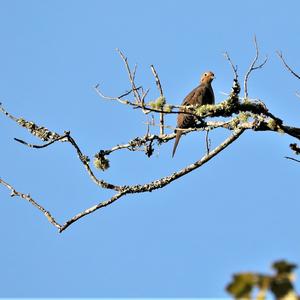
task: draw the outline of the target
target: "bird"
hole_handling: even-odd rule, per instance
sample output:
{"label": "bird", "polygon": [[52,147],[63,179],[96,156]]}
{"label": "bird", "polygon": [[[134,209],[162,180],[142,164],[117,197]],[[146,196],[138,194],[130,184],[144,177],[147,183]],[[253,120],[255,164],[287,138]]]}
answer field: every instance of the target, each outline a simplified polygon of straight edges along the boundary
{"label": "bird", "polygon": [[[198,105],[215,104],[215,99],[213,89],[211,83],[215,77],[213,71],[208,71],[203,73],[200,80],[200,84],[189,93],[184,99],[181,106],[194,105]],[[181,129],[185,129],[195,127],[197,119],[193,116],[188,114],[179,113],[177,117],[177,128]],[[176,136],[172,154],[173,158],[182,134],[182,130],[175,130]],[[179,111],[185,111],[181,107]]]}

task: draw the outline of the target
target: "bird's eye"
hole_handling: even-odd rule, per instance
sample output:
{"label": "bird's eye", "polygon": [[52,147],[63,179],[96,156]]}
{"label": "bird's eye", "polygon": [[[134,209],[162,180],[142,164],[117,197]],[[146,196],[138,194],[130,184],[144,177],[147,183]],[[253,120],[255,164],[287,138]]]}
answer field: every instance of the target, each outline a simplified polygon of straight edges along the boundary
{"label": "bird's eye", "polygon": [[205,73],[204,76],[207,76],[209,74]]}

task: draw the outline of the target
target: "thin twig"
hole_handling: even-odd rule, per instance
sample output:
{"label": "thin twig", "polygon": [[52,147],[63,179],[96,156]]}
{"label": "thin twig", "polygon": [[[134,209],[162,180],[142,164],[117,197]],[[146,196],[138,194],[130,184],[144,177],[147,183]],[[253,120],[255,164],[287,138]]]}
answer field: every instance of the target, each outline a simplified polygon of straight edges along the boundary
{"label": "thin twig", "polygon": [[[125,94],[122,95],[117,97],[113,97],[105,95],[103,93],[100,89],[100,87],[98,83],[94,88],[97,94],[102,98],[108,100],[112,100],[120,102],[122,104],[131,106],[134,108],[140,108],[145,114],[149,114],[149,112],[163,113],[168,114],[177,114],[182,112],[172,111],[168,111],[161,109],[155,109],[150,107],[146,107],[144,101],[150,89],[146,89],[148,90],[142,92],[141,101],[141,103],[134,103],[126,99],[121,99],[122,96],[123,98]],[[177,108],[181,107],[173,105],[172,107]]]}
{"label": "thin twig", "polygon": [[259,58],[259,50],[257,40],[255,35],[254,37],[255,50],[256,52],[255,57],[250,66],[245,76],[244,81],[244,98],[247,99],[248,97],[248,80],[251,73],[255,70],[262,68],[266,63],[268,59],[267,55],[265,59],[260,65],[256,66],[256,64]]}
{"label": "thin twig", "polygon": [[[164,98],[163,90],[161,84],[158,74],[153,65],[150,66],[150,67],[155,79],[156,85],[159,91],[160,95],[160,97]],[[160,113],[160,135],[164,135],[164,113]]]}
{"label": "thin twig", "polygon": [[141,103],[141,97],[137,88],[136,89],[135,81],[136,69],[137,69],[136,65],[132,74],[128,61],[127,57],[123,54],[121,50],[117,48],[118,49],[116,49],[123,61],[125,65],[128,75],[130,83],[131,83],[132,89],[133,92],[137,103]]}
{"label": "thin twig", "polygon": [[295,161],[299,163],[300,163],[300,160],[290,157],[285,156],[287,157],[284,158]]}
{"label": "thin twig", "polygon": [[97,94],[104,99],[111,100],[115,100],[123,104],[128,105],[128,104],[130,105],[134,105],[128,100],[123,100],[121,99],[127,95],[129,95],[132,91],[132,90],[121,95],[122,96],[115,97],[107,96],[102,93],[100,89],[100,85],[98,83],[94,88]]}
{"label": "thin twig", "polygon": [[72,137],[71,138],[70,132],[65,132],[65,135],[61,136],[61,137],[51,141],[51,142],[41,145],[31,144],[19,139],[14,139],[17,141],[25,145],[26,146],[39,149],[47,147],[56,142],[64,140],[69,142],[75,149],[77,153],[78,157],[84,166],[90,177],[95,184],[103,188],[110,189],[117,191],[119,191],[120,187],[116,185],[114,185],[96,177],[91,169],[89,165],[89,161],[88,157],[84,155],[75,141]]}
{"label": "thin twig", "polygon": [[238,75],[237,71],[238,69],[237,65],[234,65],[227,51],[226,53],[225,51],[224,55],[225,57],[228,61],[231,67],[234,74],[236,80],[238,79]]}
{"label": "thin twig", "polygon": [[206,145],[206,152],[208,156],[210,149],[210,145],[211,143],[209,137],[209,128],[208,130],[207,128],[205,137]]}
{"label": "thin twig", "polygon": [[155,68],[154,69],[154,65],[151,65],[150,67],[153,74],[155,78],[156,84],[161,96],[165,96],[164,95],[161,83],[157,72]]}
{"label": "thin twig", "polygon": [[93,206],[77,214],[73,217],[67,221],[60,227],[59,231],[60,233],[69,227],[69,226],[83,217],[99,209],[109,205],[111,204],[126,194],[126,191],[124,191],[116,194],[107,200],[99,203],[99,204]]}
{"label": "thin twig", "polygon": [[40,145],[27,143],[26,141],[16,138],[14,138],[14,140],[27,146],[32,148],[36,148],[39,149],[47,147],[54,143],[58,141],[62,141],[66,139],[67,139],[69,132],[68,133],[53,140],[47,143]]}
{"label": "thin twig", "polygon": [[18,118],[15,117],[6,111],[3,107],[1,101],[0,103],[0,111],[5,114],[5,115],[11,119],[16,122],[18,122]]}
{"label": "thin twig", "polygon": [[286,62],[283,56],[282,52],[278,51],[276,52],[279,57],[283,63],[284,65],[290,73],[298,79],[300,79],[300,75],[299,75],[294,71],[293,70]]}
{"label": "thin twig", "polygon": [[35,201],[31,196],[27,194],[27,195],[17,191],[9,184],[0,178],[0,184],[4,185],[5,187],[11,191],[11,197],[17,196],[29,202],[30,203],[43,213],[50,223],[60,230],[62,226],[58,223],[50,213],[49,211],[48,211],[42,206]]}
{"label": "thin twig", "polygon": [[121,189],[121,187],[107,182],[101,179],[99,179],[95,176],[90,167],[88,161],[89,163],[89,161],[86,156],[82,153],[79,147],[73,138],[69,135],[67,136],[68,140],[72,145],[75,149],[77,153],[79,158],[87,171],[92,180],[99,186],[103,187],[101,188],[111,189],[116,191],[120,191]]}

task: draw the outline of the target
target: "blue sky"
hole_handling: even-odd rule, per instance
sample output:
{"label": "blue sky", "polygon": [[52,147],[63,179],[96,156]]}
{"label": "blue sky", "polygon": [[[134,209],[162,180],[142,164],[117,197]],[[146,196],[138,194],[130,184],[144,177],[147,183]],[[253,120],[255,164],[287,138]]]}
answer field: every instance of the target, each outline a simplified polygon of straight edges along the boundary
{"label": "blue sky", "polygon": [[[226,297],[224,288],[234,272],[245,271],[270,272],[270,262],[282,258],[300,263],[299,214],[300,206],[298,188],[300,165],[283,158],[291,153],[288,147],[293,138],[276,134],[248,132],[204,167],[160,190],[147,194],[127,196],[118,202],[79,221],[62,234],[58,234],[39,212],[21,199],[10,198],[6,188],[0,187],[0,232],[2,239],[0,281],[0,297]],[[125,69],[115,50],[120,47],[132,64],[138,63],[138,82],[151,89],[149,99],[158,97],[149,66],[154,63],[160,76],[168,102],[179,104],[187,93],[198,84],[200,74],[206,70],[213,70],[217,77],[213,84],[217,103],[225,98],[222,92],[230,92],[232,80],[231,70],[221,53],[227,50],[243,75],[254,55],[253,37],[256,33],[262,55],[269,55],[269,60],[264,69],[253,74],[249,83],[250,97],[263,99],[273,113],[284,119],[287,124],[299,126],[300,103],[294,92],[300,89],[300,83],[285,70],[274,52],[282,49],[290,65],[300,72],[299,15],[300,4],[296,1],[234,1],[62,1],[1,1],[0,6],[0,99],[7,110],[58,132],[70,130],[85,153],[91,157],[100,149],[106,149],[145,133],[145,117],[138,111],[100,99],[92,88],[98,82],[106,94],[118,95],[129,89]],[[71,147],[66,144],[57,144],[42,150],[29,149],[13,141],[13,136],[37,143],[27,132],[9,120],[0,115],[1,153],[1,177],[22,192],[29,193],[56,216],[59,222],[108,197],[112,193],[100,189],[91,182]],[[158,154],[150,159],[141,153],[121,152],[111,155],[111,168],[105,173],[96,172],[105,179],[118,184],[143,183],[169,174],[196,160],[203,152],[203,134],[197,133],[183,138],[174,159],[171,158],[172,143],[162,146]],[[211,134],[213,146],[225,138],[228,133],[221,130]],[[175,125],[173,116],[167,118],[169,125]]]}

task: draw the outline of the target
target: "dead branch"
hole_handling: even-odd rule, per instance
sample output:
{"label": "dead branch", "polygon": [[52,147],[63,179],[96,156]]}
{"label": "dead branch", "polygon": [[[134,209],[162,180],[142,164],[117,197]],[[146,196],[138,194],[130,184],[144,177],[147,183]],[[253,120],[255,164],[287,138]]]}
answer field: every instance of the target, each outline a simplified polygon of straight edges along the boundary
{"label": "dead branch", "polygon": [[89,208],[77,214],[73,217],[67,221],[59,228],[59,232],[61,233],[62,232],[66,229],[72,224],[80,219],[93,212],[99,209],[109,205],[111,204],[127,193],[125,192],[119,192],[112,197],[105,201],[101,202],[100,203]]}
{"label": "dead branch", "polygon": [[207,128],[205,137],[206,147],[206,153],[209,154],[211,143],[210,139],[209,138],[209,128],[208,130]]}
{"label": "dead branch", "polygon": [[234,78],[237,82],[238,78],[238,72],[237,74],[238,69],[237,65],[234,65],[232,60],[231,59],[227,51],[226,53],[225,51],[224,55],[225,57],[228,61],[230,65],[234,75]]}
{"label": "dead branch", "polygon": [[254,36],[255,52],[256,51],[255,57],[250,66],[244,78],[244,98],[247,99],[248,97],[248,80],[251,73],[255,70],[262,68],[266,63],[268,59],[267,55],[265,59],[261,64],[257,65],[256,64],[259,58],[259,50],[257,42],[256,36]]}
{"label": "dead branch", "polygon": [[[49,142],[41,145],[31,144],[24,141],[20,139],[15,138],[16,141],[27,146],[27,147],[39,149],[48,147],[58,141],[63,142],[69,142],[75,149],[77,153],[78,157],[84,166],[90,177],[94,183],[103,188],[110,189],[118,191],[119,187],[116,185],[111,184],[101,179],[98,179],[94,174],[89,165],[89,160],[88,156],[84,155],[75,141],[71,136],[69,131],[65,131],[64,135],[60,135],[43,127],[38,126],[33,122],[29,122],[22,118],[17,118],[11,114],[6,111],[1,105],[0,107],[0,111],[4,113],[7,116],[18,124],[18,125],[26,128],[29,129],[30,133],[44,141],[50,140]],[[28,124],[31,126],[28,128]]]}
{"label": "dead branch", "polygon": [[15,197],[16,196],[21,198],[27,201],[43,213],[49,222],[53,225],[60,230],[61,229],[61,225],[58,223],[56,221],[49,211],[46,210],[32,198],[31,198],[29,194],[26,194],[28,195],[19,192],[12,186],[0,178],[0,184],[4,185],[5,187],[11,191],[11,197]]}
{"label": "dead branch", "polygon": [[[150,67],[153,74],[154,75],[156,84],[160,94],[162,106],[162,108],[165,103],[165,99],[164,96],[163,91],[159,77],[153,65],[150,66]],[[161,112],[160,115],[160,135],[163,135],[164,133],[164,113]]]}
{"label": "dead branch", "polygon": [[87,209],[77,214],[62,225],[58,224],[49,212],[47,211],[28,195],[23,194],[15,191],[13,187],[0,179],[0,183],[12,191],[14,195],[20,196],[28,201],[44,213],[50,223],[56,227],[61,232],[68,228],[72,224],[83,217],[99,209],[109,205],[119,199],[123,196],[127,194],[150,192],[157,189],[162,188],[177,179],[187,174],[200,167],[206,163],[219,153],[229,146],[233,142],[244,132],[244,129],[237,130],[229,137],[222,143],[209,153],[205,155],[199,160],[183,169],[170,175],[146,184],[141,184],[129,186],[120,186],[118,190],[119,192],[107,200],[102,202]]}
{"label": "dead branch", "polygon": [[133,72],[132,72],[129,65],[127,57],[123,54],[121,50],[117,48],[118,49],[116,49],[122,59],[124,63],[128,74],[129,80],[131,84],[132,90],[133,92],[137,103],[141,103],[142,101],[141,97],[135,83],[135,78],[137,67],[137,65],[136,64]]}
{"label": "dead branch", "polygon": [[14,140],[31,148],[42,149],[40,148],[45,148],[56,142],[66,140],[70,132],[66,132],[66,134],[54,139],[47,143],[41,145],[31,144],[26,142],[26,141],[16,138],[14,138]]}
{"label": "dead branch", "polygon": [[284,65],[289,72],[298,79],[300,79],[300,75],[299,75],[294,71],[293,70],[286,62],[286,60],[285,60],[281,51],[278,51],[276,52],[278,56],[281,60]]}
{"label": "dead branch", "polygon": [[290,157],[285,156],[287,157],[284,158],[295,161],[296,162],[300,163],[300,160]]}

